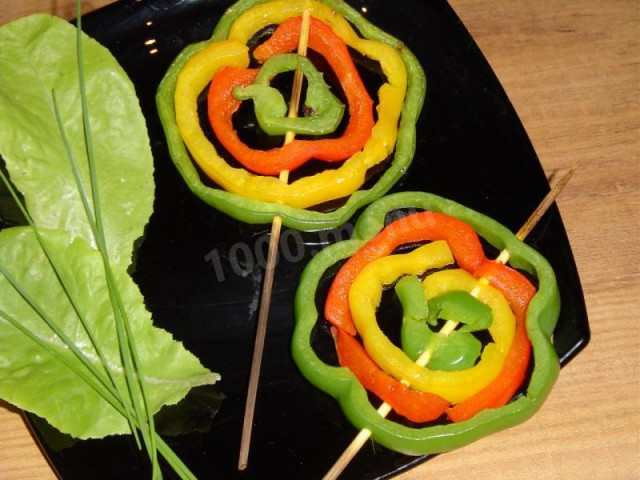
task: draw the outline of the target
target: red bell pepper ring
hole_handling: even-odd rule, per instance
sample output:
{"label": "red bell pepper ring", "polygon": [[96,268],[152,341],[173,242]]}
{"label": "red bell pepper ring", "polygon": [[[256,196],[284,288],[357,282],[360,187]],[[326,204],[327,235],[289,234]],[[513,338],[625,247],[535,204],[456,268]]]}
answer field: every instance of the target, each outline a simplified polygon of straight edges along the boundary
{"label": "red bell pepper ring", "polygon": [[[292,171],[313,158],[329,162],[342,161],[360,151],[370,136],[374,124],[373,109],[373,101],[368,94],[346,46],[330,27],[318,20],[312,18],[309,36],[309,47],[324,57],[338,78],[347,100],[350,118],[343,135],[335,139],[313,140],[296,140],[284,146],[265,151],[250,148],[241,141],[233,127],[232,117],[242,103],[233,97],[232,91],[235,87],[249,85],[251,81],[244,83],[250,76],[247,72],[252,70],[233,68],[222,69],[213,77],[208,96],[208,115],[211,126],[217,138],[235,159],[248,169],[261,175],[276,175],[285,170]],[[278,27],[273,36],[254,51],[254,58],[263,62],[275,54],[288,52],[296,49],[301,28],[301,16],[286,21]]]}
{"label": "red bell pepper ring", "polygon": [[536,291],[535,287],[519,272],[505,265],[485,260],[480,267],[473,272],[475,278],[486,278],[490,284],[501,292],[509,303],[516,317],[516,329],[512,345],[507,355],[503,369],[497,378],[481,391],[468,399],[450,408],[447,413],[448,418],[454,422],[467,420],[486,408],[497,408],[509,402],[524,380],[531,355],[531,344],[528,338],[526,328],[526,316],[527,308]]}
{"label": "red bell pepper ring", "polygon": [[348,368],[358,379],[362,385],[392,407],[394,411],[413,422],[420,423],[434,420],[441,416],[449,406],[448,402],[435,394],[416,391],[409,388],[381,370],[368,355],[358,340],[341,329],[333,327],[332,331],[335,341],[340,364]]}
{"label": "red bell pepper ring", "polygon": [[330,323],[352,335],[358,333],[351,317],[348,298],[349,290],[356,277],[367,264],[379,258],[389,255],[399,246],[416,242],[446,240],[459,267],[473,273],[487,259],[477,235],[468,224],[447,215],[430,211],[426,211],[410,215],[391,223],[346,262],[339,271],[332,284],[325,305],[325,317]]}

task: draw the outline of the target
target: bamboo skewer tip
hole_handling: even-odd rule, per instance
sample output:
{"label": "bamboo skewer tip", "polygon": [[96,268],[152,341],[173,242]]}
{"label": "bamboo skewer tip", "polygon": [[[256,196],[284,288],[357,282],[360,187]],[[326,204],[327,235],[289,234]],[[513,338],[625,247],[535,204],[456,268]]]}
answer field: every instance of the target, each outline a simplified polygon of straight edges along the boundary
{"label": "bamboo skewer tip", "polygon": [[[245,470],[248,465],[248,460],[259,379],[264,348],[267,323],[272,294],[273,280],[282,223],[282,218],[276,215],[273,219],[264,278],[262,287],[255,342],[248,388],[242,432],[240,451],[238,463],[238,470]],[[293,85],[288,116],[293,119],[298,115],[298,111],[303,83],[303,77],[302,72],[296,70]],[[309,9],[304,9],[297,53],[305,57],[308,45],[311,18]],[[295,132],[288,131],[285,136],[284,144],[290,144],[295,138]],[[288,183],[289,171],[284,169],[279,176],[279,180],[284,183]]]}

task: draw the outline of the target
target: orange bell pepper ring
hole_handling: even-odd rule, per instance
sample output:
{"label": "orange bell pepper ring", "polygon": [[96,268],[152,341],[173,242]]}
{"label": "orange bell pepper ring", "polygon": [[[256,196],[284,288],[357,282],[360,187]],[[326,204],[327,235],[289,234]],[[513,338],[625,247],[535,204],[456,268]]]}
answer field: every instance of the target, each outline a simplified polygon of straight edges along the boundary
{"label": "orange bell pepper ring", "polygon": [[[218,140],[238,162],[251,171],[264,175],[276,175],[285,170],[292,171],[313,158],[329,162],[335,162],[345,160],[361,150],[370,136],[374,125],[373,102],[368,93],[352,60],[347,47],[340,37],[335,34],[331,28],[319,20],[312,18],[309,36],[309,48],[319,53],[326,59],[339,81],[347,100],[349,117],[349,121],[342,136],[334,139],[310,140],[296,140],[284,146],[268,150],[259,150],[251,148],[242,142],[233,126],[233,115],[239,108],[242,102],[232,97],[234,87],[250,85],[257,72],[251,70],[235,68],[229,69],[223,68],[213,77],[208,96],[208,113],[211,126]],[[281,24],[271,38],[254,50],[254,58],[263,62],[274,55],[295,50],[300,32],[301,16],[287,20]]]}

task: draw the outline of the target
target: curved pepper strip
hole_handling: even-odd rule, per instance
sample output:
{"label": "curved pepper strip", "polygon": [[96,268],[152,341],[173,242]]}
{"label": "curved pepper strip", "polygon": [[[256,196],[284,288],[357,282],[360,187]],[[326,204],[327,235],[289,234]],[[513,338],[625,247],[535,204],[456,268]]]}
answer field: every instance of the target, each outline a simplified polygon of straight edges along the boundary
{"label": "curved pepper strip", "polygon": [[416,391],[409,388],[383,372],[369,356],[361,345],[356,339],[340,329],[332,327],[332,332],[335,338],[337,354],[341,365],[349,368],[367,390],[372,392],[388,404],[398,413],[411,421],[419,423],[434,420],[441,416],[449,406],[449,402],[434,394]]}
{"label": "curved pepper strip", "polygon": [[477,298],[492,309],[493,322],[489,330],[494,341],[486,345],[477,364],[468,370],[454,371],[439,371],[417,365],[387,338],[377,324],[376,309],[380,302],[383,286],[392,283],[403,274],[415,275],[434,268],[440,268],[448,263],[440,252],[447,243],[439,241],[422,246],[408,254],[387,256],[376,260],[367,265],[355,279],[349,293],[349,305],[359,334],[363,340],[367,352],[377,365],[396,379],[408,381],[413,389],[433,393],[453,403],[465,400],[482,390],[500,374],[513,340],[515,325],[515,319],[508,303],[500,293],[492,287],[480,284],[465,270],[445,270],[427,276],[423,283],[427,300],[452,291],[463,291],[470,292],[477,288]]}
{"label": "curved pepper strip", "polygon": [[356,277],[366,265],[375,260],[389,255],[401,245],[425,241],[446,240],[458,265],[468,271],[472,272],[481,265],[485,257],[484,252],[476,234],[468,225],[451,217],[433,212],[424,212],[408,216],[394,222],[373,238],[343,265],[330,288],[325,307],[325,316],[329,322],[353,335],[357,332],[353,323],[349,306],[349,291]]}
{"label": "curved pepper strip", "polygon": [[[270,223],[275,216],[280,216],[286,226],[302,230],[316,230],[335,227],[342,224],[360,208],[385,194],[406,170],[415,150],[415,124],[423,103],[425,91],[425,78],[421,66],[415,57],[402,43],[369,22],[360,14],[341,0],[324,0],[310,3],[314,6],[313,15],[331,26],[340,35],[353,31],[349,25],[354,25],[366,39],[398,53],[407,75],[408,85],[397,135],[398,140],[392,162],[373,187],[353,193],[343,206],[332,211],[324,213],[278,203],[277,198],[282,198],[278,189],[284,186],[274,178],[267,190],[275,189],[277,196],[269,201],[246,197],[243,190],[236,193],[206,186],[202,181],[183,142],[176,120],[176,109],[174,101],[178,76],[189,60],[214,43],[228,39],[231,27],[238,17],[252,8],[264,4],[265,0],[240,0],[222,16],[210,41],[189,45],[174,61],[160,85],[156,98],[156,102],[167,140],[171,158],[190,189],[205,202],[235,218],[248,223]],[[300,15],[305,2],[296,0],[286,3],[288,18]],[[246,172],[240,172],[233,180],[251,183],[251,176]],[[308,182],[299,186],[301,192],[311,191]],[[330,182],[333,177],[324,177]],[[376,52],[365,52],[366,56]],[[282,13],[274,10],[273,15]],[[271,16],[266,20],[272,22]],[[372,135],[377,131],[375,126]]]}
{"label": "curved pepper strip", "polygon": [[[291,53],[276,55],[268,59],[260,69],[253,83],[247,87],[235,89],[233,93],[235,98],[239,100],[253,100],[255,113],[261,129],[270,135],[284,135],[289,131],[299,134],[316,135],[321,135],[333,133],[339,125],[344,113],[344,105],[331,92],[322,75],[308,58],[300,55]],[[308,84],[304,101],[304,108],[312,111],[314,115],[303,117],[287,117],[288,108],[283,96],[278,90],[270,86],[270,82],[277,74],[299,70],[303,72]]]}
{"label": "curved pepper strip", "polygon": [[[341,161],[352,156],[361,150],[370,137],[374,122],[372,107],[373,103],[362,82],[344,42],[325,24],[312,17],[309,34],[309,48],[317,52],[325,58],[336,75],[346,96],[349,109],[349,121],[343,135],[336,139],[304,140],[297,139],[286,145],[265,151],[251,148],[242,142],[234,129],[232,116],[239,108],[242,103],[229,94],[229,90],[239,84],[230,79],[228,71],[224,77],[224,83],[218,74],[213,78],[208,98],[209,105],[208,112],[212,128],[218,139],[236,160],[252,171],[265,175],[277,175],[284,170],[294,170],[313,158],[329,162]],[[275,55],[296,49],[301,25],[301,17],[296,17],[286,21],[276,29],[272,37],[254,51],[254,57],[264,63]],[[362,164],[362,177],[364,178],[366,166]],[[326,184],[327,190],[332,190],[333,185]],[[387,157],[385,152],[380,161]],[[241,71],[237,71],[238,75],[242,75]]]}
{"label": "curved pepper strip", "polygon": [[[360,217],[355,228],[353,238],[327,247],[314,257],[303,273],[296,295],[295,305],[296,323],[292,341],[292,354],[300,370],[309,381],[335,398],[351,423],[358,429],[367,428],[371,430],[373,440],[387,447],[406,454],[417,455],[436,453],[459,448],[489,434],[522,423],[538,410],[548,395],[559,373],[559,363],[551,342],[551,337],[559,314],[560,302],[554,272],[544,258],[534,250],[518,240],[508,229],[488,217],[442,197],[424,193],[407,192],[388,196],[370,205]],[[348,369],[329,365],[320,360],[311,346],[311,336],[318,319],[318,312],[314,302],[310,302],[327,271],[336,263],[353,255],[383,229],[385,216],[388,212],[405,208],[416,208],[445,213],[466,222],[480,235],[497,249],[507,248],[511,257],[510,264],[535,276],[538,281],[538,290],[527,308],[527,335],[533,347],[534,368],[523,395],[502,407],[483,410],[468,420],[457,423],[417,428],[402,425],[381,417],[369,400],[365,389]]]}
{"label": "curved pepper strip", "polygon": [[[466,292],[456,291],[447,293],[427,301],[422,283],[417,276],[404,276],[396,283],[394,290],[401,304],[403,313],[400,338],[402,350],[415,362],[428,347],[431,353],[427,366],[433,370],[464,370],[474,366],[482,350],[482,343],[470,331],[487,330],[492,322],[492,314],[490,308]],[[447,336],[432,330],[428,325],[437,326],[439,318],[465,324]]]}
{"label": "curved pepper strip", "polygon": [[[378,90],[377,120],[362,151],[350,158],[345,164],[353,168],[371,167],[386,159],[393,151],[398,134],[398,121],[407,90],[407,75],[411,76],[411,66],[399,45],[395,46],[388,35],[384,42],[360,38],[344,18],[321,2],[315,1],[306,4],[304,0],[278,0],[254,7],[239,17],[229,33],[229,37],[246,43],[252,34],[272,23],[282,23],[274,35],[254,51],[254,55],[263,60],[275,54],[293,50],[297,47],[301,19],[304,9],[309,8],[313,16],[329,27],[347,46],[378,63],[387,81]],[[354,83],[348,78],[351,74],[345,66],[331,65],[343,84],[347,84],[352,91],[360,81]],[[356,103],[349,102],[349,108],[355,112],[359,118],[358,123],[367,120],[368,115],[362,114],[363,109],[369,106],[359,99]],[[343,181],[352,182],[348,174]]]}
{"label": "curved pepper strip", "polygon": [[439,318],[464,324],[461,328],[456,329],[456,331],[463,332],[471,332],[488,329],[491,325],[492,319],[490,308],[466,292],[455,290],[430,299],[429,303],[430,309],[427,321],[430,324],[435,326]]}
{"label": "curved pepper strip", "polygon": [[450,335],[445,336],[433,331],[424,323],[408,318],[403,318],[401,334],[401,341],[402,349],[409,358],[416,361],[427,347],[435,349],[428,364],[429,368],[433,370],[442,370],[446,371],[463,370],[473,367],[476,361],[480,356],[482,349],[482,343],[472,333],[456,331]]}
{"label": "curved pepper strip", "polygon": [[[455,389],[463,390],[467,398],[492,380],[501,371],[504,356],[494,354],[508,350],[513,336],[513,316],[505,300],[489,286],[479,296],[496,310],[494,316],[495,320],[490,331],[496,343],[487,347],[478,365],[469,370],[453,374],[445,372],[431,372],[431,381],[446,383],[440,392],[430,390],[421,392],[427,397],[420,396],[414,384],[415,376],[411,375],[400,379],[411,378],[412,389],[408,389],[381,370],[394,357],[402,355],[394,346],[389,347],[381,354],[384,360],[371,359],[355,338],[340,329],[335,329],[340,340],[336,345],[346,351],[338,351],[340,364],[350,369],[365,387],[390,405],[398,413],[416,422],[437,418],[442,412],[435,407],[442,405],[442,398],[450,400]],[[350,294],[360,305],[353,310],[356,317],[359,310],[370,308],[371,324],[375,323],[375,309],[380,300],[382,285],[393,283],[397,277],[403,274],[416,274],[436,268],[440,268],[454,261],[446,242],[438,241],[423,246],[408,254],[389,256],[372,263],[357,277]],[[419,294],[424,302],[440,298],[449,293],[459,294],[465,290],[472,290],[477,283],[467,272],[457,270],[440,272],[425,279],[426,290],[418,282]],[[367,352],[380,351],[383,342],[390,343],[377,328],[378,339],[371,337],[372,328],[358,329],[365,342]],[[491,308],[486,306],[487,314],[491,317]],[[376,262],[379,267],[376,272]]]}
{"label": "curved pepper strip", "polygon": [[527,338],[526,325],[526,316],[527,308],[536,291],[534,286],[520,273],[504,265],[487,260],[474,273],[474,277],[487,279],[491,285],[500,290],[512,307],[516,318],[516,330],[512,345],[500,375],[484,389],[472,397],[456,405],[448,410],[447,415],[452,421],[457,422],[467,420],[486,408],[495,408],[505,404],[511,399],[524,380],[531,355],[531,344]]}
{"label": "curved pepper strip", "polygon": [[[273,177],[256,176],[242,169],[234,168],[219,156],[199,126],[199,119],[194,116],[191,125],[186,126],[180,123],[182,116],[175,116],[183,140],[195,160],[207,175],[226,190],[262,200],[270,200],[294,206],[303,207],[350,195],[364,182],[367,167],[383,161],[394,148],[397,130],[397,122],[405,90],[406,76],[403,64],[395,50],[383,44],[360,39],[345,21],[338,32],[344,39],[363,51],[370,50],[370,56],[379,61],[388,78],[394,85],[383,85],[379,91],[378,120],[363,150],[353,156],[337,169],[330,170],[286,184]],[[216,72],[219,63],[210,58],[222,42],[214,42],[188,61],[179,75],[175,95],[175,111],[183,110],[196,111],[198,95]],[[228,41],[244,45],[245,35],[249,36],[259,29],[253,21],[239,30],[242,35],[230,35]],[[233,66],[245,66],[249,63],[242,52],[232,56],[224,51],[218,54],[228,56]],[[334,20],[338,17],[326,9],[318,9],[318,14]],[[259,20],[269,19],[269,10]],[[242,15],[234,25],[242,20]],[[228,94],[230,101],[235,100]],[[245,60],[245,65],[239,65]]]}

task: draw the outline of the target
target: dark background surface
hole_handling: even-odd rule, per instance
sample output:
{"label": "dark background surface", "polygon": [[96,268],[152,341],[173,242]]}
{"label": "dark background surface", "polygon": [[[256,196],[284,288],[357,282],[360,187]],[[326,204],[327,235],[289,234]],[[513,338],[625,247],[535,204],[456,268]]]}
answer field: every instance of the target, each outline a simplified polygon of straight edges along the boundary
{"label": "dark background surface", "polygon": [[[199,478],[321,478],[356,434],[331,398],[311,386],[298,372],[288,351],[293,324],[293,297],[301,270],[329,235],[283,230],[283,243],[288,240],[289,255],[283,255],[277,269],[248,471],[240,473],[236,468],[262,272],[260,261],[232,265],[229,259],[246,245],[255,253],[256,241],[265,248],[269,226],[247,226],[220,214],[191,195],[169,159],[154,103],[155,89],[174,56],[187,45],[206,38],[229,2],[206,0],[191,2],[157,1],[123,1],[85,17],[85,30],[112,51],[134,81],[147,119],[156,165],[157,194],[155,211],[140,249],[135,276],[158,325],[170,331],[210,369],[221,373],[223,379],[216,388],[195,392],[193,406],[182,409],[193,429],[203,429],[215,411],[203,412],[203,405],[217,404],[224,394],[221,406],[206,432],[197,431],[168,438],[168,442]],[[391,191],[420,190],[440,194],[478,210],[517,230],[548,190],[546,179],[529,141],[504,92],[468,33],[445,2],[400,1],[387,11],[382,1],[352,2],[355,7],[367,6],[369,20],[405,41],[423,64],[428,78],[427,98],[418,128],[418,142],[415,160],[407,174]],[[556,271],[564,305],[554,341],[564,364],[585,345],[589,337],[584,303],[573,259],[558,212],[554,207],[526,240],[547,257]],[[63,478],[141,478],[147,475],[144,458],[127,437],[83,442],[56,451],[58,439],[38,423],[47,451]],[[422,458],[407,457],[368,443],[340,478],[379,478],[403,469]],[[154,46],[144,46],[145,39],[156,38]],[[215,255],[220,259],[218,273],[214,267]],[[345,229],[333,236],[346,238]],[[176,416],[167,415],[168,426]]]}

